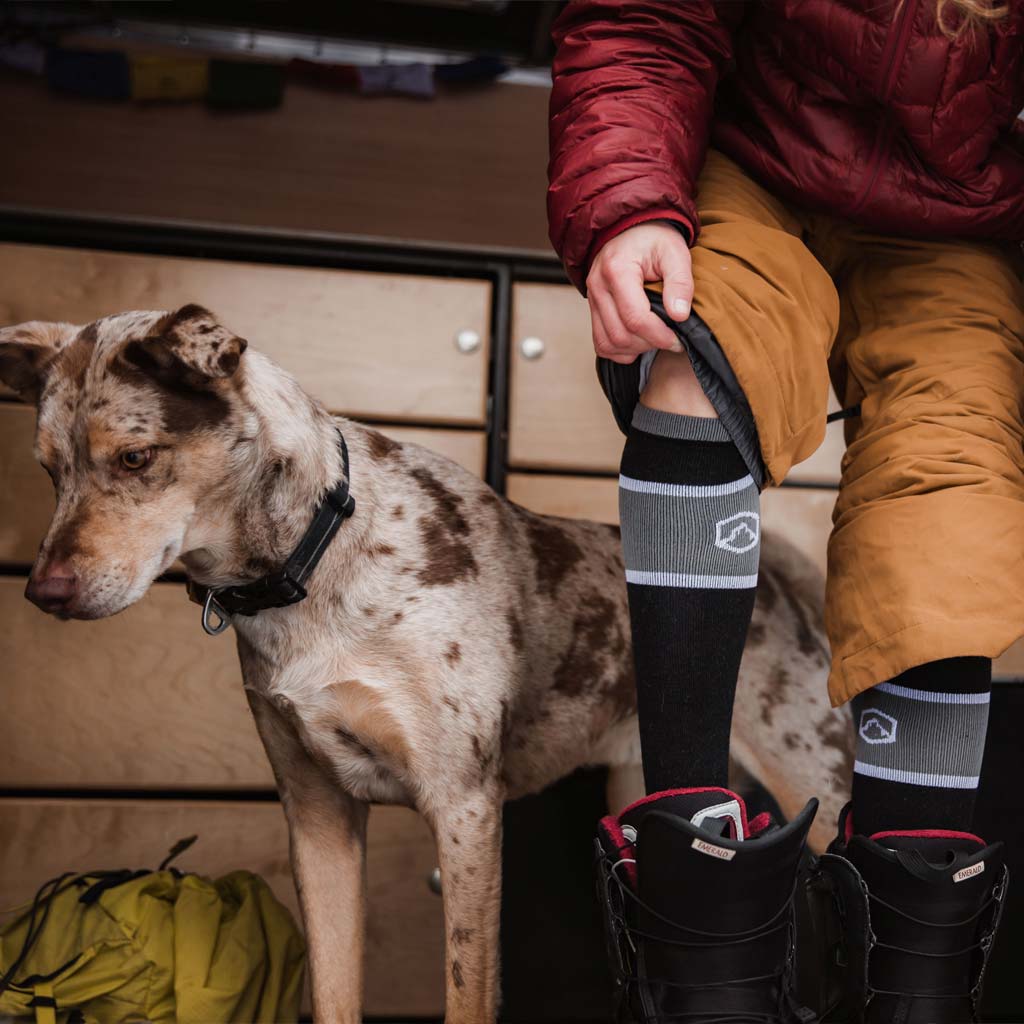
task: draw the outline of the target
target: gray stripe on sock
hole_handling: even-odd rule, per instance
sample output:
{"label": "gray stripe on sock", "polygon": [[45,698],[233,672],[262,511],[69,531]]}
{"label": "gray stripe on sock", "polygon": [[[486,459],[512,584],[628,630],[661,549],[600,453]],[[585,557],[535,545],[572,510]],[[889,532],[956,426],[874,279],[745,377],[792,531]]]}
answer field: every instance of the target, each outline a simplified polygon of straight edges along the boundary
{"label": "gray stripe on sock", "polygon": [[733,494],[755,486],[752,476],[748,475],[738,480],[723,484],[699,485],[686,485],[640,480],[621,474],[619,480],[619,488],[637,492],[655,494],[667,497],[688,498],[705,498]]}
{"label": "gray stripe on sock", "polygon": [[[854,698],[855,723],[858,732],[855,771],[861,774],[914,785],[941,786],[947,788],[976,788],[982,765],[989,712],[988,695],[968,694],[943,694],[909,690],[896,684],[883,684]],[[922,781],[930,778],[946,781]]]}
{"label": "gray stripe on sock", "polygon": [[618,493],[627,581],[638,584],[706,589],[742,589],[756,586],[760,546],[759,492],[753,480],[749,476],[721,485],[672,485],[623,477]]}
{"label": "gray stripe on sock", "polygon": [[952,789],[978,789],[980,780],[980,776],[958,776],[943,774],[912,772],[899,769],[882,768],[857,760],[854,764],[854,771],[865,776],[903,784]]}
{"label": "gray stripe on sock", "polygon": [[751,589],[757,585],[757,574],[750,576],[700,576],[658,572],[648,572],[626,569],[626,583],[687,589]]}
{"label": "gray stripe on sock", "polygon": [[712,417],[702,417],[688,416],[652,409],[639,402],[634,411],[632,423],[638,430],[657,435],[676,439],[715,442],[727,442],[731,440],[728,432],[719,419]]}

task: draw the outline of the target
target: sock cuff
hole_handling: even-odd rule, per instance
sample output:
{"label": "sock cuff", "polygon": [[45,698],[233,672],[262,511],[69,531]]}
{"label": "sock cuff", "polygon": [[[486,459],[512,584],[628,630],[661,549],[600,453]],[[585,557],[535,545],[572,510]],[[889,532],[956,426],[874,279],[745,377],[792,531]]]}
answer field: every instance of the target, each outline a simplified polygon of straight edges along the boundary
{"label": "sock cuff", "polygon": [[633,415],[632,425],[640,431],[672,439],[723,443],[731,441],[731,437],[720,419],[712,417],[698,417],[672,413],[661,410],[655,410],[638,402]]}

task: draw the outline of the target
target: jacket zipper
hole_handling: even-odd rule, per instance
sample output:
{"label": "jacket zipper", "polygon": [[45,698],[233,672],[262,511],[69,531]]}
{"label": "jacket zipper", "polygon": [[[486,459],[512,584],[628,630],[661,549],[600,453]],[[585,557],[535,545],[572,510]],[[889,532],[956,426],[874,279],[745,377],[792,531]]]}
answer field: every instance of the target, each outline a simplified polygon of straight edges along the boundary
{"label": "jacket zipper", "polygon": [[[890,32],[883,57],[885,68],[881,81],[880,101],[883,105],[890,97],[895,77],[907,49],[917,10],[917,0],[902,0],[902,5],[895,24]],[[879,128],[868,165],[871,169],[866,184],[850,210],[851,215],[859,211],[867,202],[873,191],[881,170],[883,159],[887,154],[893,134],[893,128],[888,119],[884,119]]]}

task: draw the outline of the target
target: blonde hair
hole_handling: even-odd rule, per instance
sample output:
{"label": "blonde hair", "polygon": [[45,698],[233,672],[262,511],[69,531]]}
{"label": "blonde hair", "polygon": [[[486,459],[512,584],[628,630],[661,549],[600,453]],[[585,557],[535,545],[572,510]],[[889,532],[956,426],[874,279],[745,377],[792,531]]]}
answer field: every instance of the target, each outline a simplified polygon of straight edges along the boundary
{"label": "blonde hair", "polygon": [[[1000,21],[1008,15],[1009,8],[1005,0],[936,0],[936,19],[940,29],[947,38],[956,39],[968,31],[972,33],[981,27]],[[960,23],[954,27],[950,22],[953,13],[960,14]]]}

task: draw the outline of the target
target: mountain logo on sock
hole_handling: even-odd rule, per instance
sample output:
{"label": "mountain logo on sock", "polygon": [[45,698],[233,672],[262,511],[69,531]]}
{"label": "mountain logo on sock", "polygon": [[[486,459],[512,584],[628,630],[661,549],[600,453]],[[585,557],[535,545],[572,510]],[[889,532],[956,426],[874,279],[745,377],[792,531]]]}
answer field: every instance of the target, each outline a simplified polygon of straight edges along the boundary
{"label": "mountain logo on sock", "polygon": [[858,731],[861,739],[865,742],[873,745],[896,743],[898,722],[896,718],[876,709],[869,708],[862,712]]}
{"label": "mountain logo on sock", "polygon": [[749,551],[758,544],[760,537],[760,516],[754,512],[744,511],[716,522],[716,547],[739,554]]}

